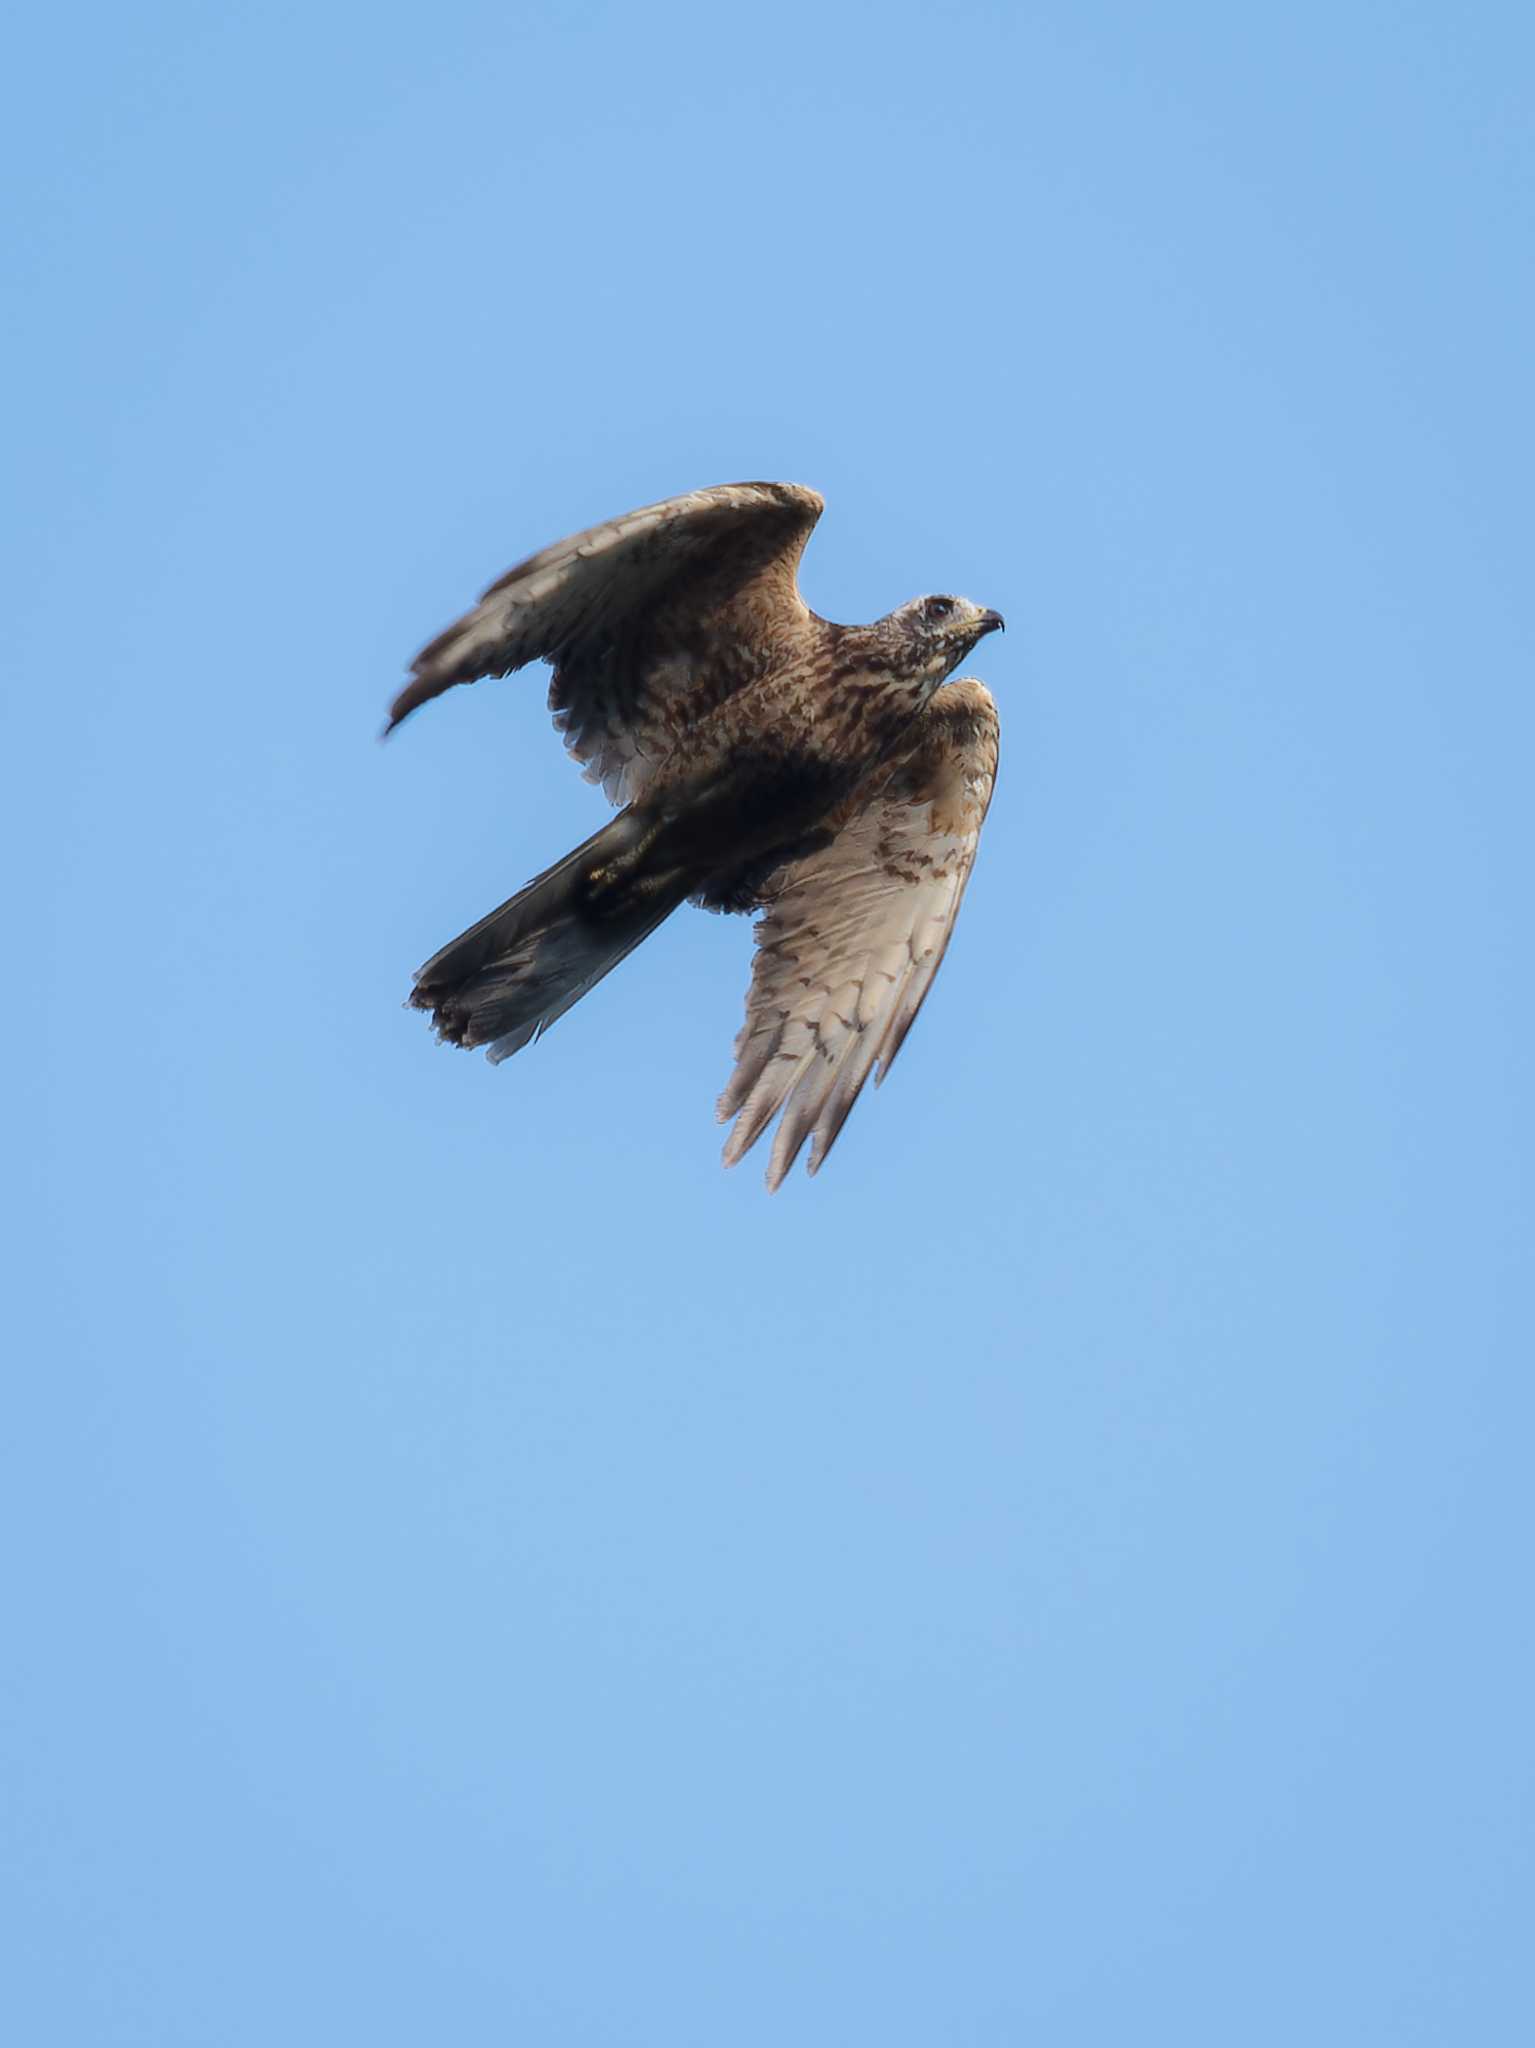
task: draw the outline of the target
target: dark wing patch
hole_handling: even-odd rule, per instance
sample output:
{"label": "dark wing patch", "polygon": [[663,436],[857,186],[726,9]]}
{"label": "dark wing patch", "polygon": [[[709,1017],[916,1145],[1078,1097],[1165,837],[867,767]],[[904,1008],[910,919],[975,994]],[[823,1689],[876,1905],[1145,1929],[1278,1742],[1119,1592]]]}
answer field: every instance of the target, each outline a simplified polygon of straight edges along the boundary
{"label": "dark wing patch", "polygon": [[727,1166],[741,1159],[781,1110],[766,1181],[776,1189],[811,1136],[810,1173],[818,1171],[876,1062],[882,1081],[922,1004],[945,954],[975,857],[999,758],[996,705],[983,685],[968,677],[943,686],[916,721],[909,744],[858,802],[829,846],[781,872],[764,902],[744,1025],[734,1045],[735,1069],[717,1108],[721,1120],[736,1119],[723,1154]]}
{"label": "dark wing patch", "polygon": [[[818,494],[801,486],[743,482],[696,491],[636,511],[541,550],[490,586],[476,607],[424,648],[390,710],[389,731],[419,706],[457,684],[506,673],[542,657],[556,667],[549,702],[571,751],[616,802],[630,799],[643,784],[645,763],[672,745],[679,730],[756,672],[750,649],[733,645],[743,634],[766,642],[809,618],[794,584],[798,558],[823,506]],[[748,588],[756,599],[744,614],[724,614]],[[702,685],[705,699],[695,706],[688,700]]]}

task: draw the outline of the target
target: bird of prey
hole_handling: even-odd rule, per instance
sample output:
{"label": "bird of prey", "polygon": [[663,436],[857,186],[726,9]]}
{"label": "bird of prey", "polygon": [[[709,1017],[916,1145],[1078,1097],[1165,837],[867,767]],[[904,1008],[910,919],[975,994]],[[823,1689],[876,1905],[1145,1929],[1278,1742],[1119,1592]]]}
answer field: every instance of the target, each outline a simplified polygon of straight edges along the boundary
{"label": "bird of prey", "polygon": [[824,503],[810,488],[753,481],[703,489],[643,508],[544,549],[514,568],[418,656],[385,730],[448,688],[544,659],[554,668],[548,702],[570,752],[621,811],[608,825],[434,955],[417,973],[410,1003],[431,1013],[440,1039],[502,1060],[545,1031],[686,900],[713,910],[761,912],[745,1020],[718,1116],[734,1122],[723,1157],[734,1164],[781,1111],[766,1181],[776,1189],[810,1137],[809,1172],[819,1169],[875,1064],[883,1080],[941,964],[974,860],[998,760],[998,721],[991,694],[975,679],[945,680],[1002,617],[955,595],[917,598],[868,626],[838,626],[813,614],[797,592],[796,565]]}

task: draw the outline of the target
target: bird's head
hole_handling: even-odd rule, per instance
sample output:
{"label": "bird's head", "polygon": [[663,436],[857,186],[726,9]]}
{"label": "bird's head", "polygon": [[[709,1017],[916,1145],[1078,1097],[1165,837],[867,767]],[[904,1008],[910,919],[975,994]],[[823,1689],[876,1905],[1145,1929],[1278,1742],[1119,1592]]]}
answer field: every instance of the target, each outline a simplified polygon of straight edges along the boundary
{"label": "bird's head", "polygon": [[910,679],[928,693],[937,688],[986,634],[1003,629],[1005,621],[997,611],[982,607],[960,596],[932,595],[913,600],[890,615],[888,623],[893,628],[901,649],[901,666]]}

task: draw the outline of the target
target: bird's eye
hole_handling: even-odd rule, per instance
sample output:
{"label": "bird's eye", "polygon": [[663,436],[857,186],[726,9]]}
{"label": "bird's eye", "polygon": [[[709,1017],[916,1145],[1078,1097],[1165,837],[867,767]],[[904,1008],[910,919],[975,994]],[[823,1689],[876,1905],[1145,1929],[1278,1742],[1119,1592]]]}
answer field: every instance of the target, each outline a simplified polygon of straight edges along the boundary
{"label": "bird's eye", "polygon": [[931,597],[925,601],[923,609],[925,618],[930,621],[941,621],[951,616],[954,610],[954,601],[946,597]]}

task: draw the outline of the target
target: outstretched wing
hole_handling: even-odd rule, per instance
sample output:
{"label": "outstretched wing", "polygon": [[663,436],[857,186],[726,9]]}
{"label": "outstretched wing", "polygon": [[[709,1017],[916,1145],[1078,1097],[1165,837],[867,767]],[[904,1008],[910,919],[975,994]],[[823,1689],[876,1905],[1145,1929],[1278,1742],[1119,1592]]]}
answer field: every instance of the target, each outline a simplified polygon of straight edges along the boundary
{"label": "outstretched wing", "polygon": [[[524,561],[488,589],[477,606],[423,649],[412,666],[412,679],[391,704],[388,731],[426,701],[457,684],[510,672],[540,657],[555,665],[549,704],[571,752],[615,802],[629,801],[643,788],[647,768],[669,752],[680,732],[762,668],[761,645],[810,621],[794,582],[797,562],[824,503],[816,492],[794,485],[756,482],[718,486],[659,502],[557,543]],[[744,608],[735,602],[749,589],[754,600]]]}
{"label": "outstretched wing", "polygon": [[727,1166],[739,1160],[782,1109],[767,1174],[768,1187],[776,1189],[813,1133],[809,1172],[818,1171],[876,1062],[882,1081],[926,996],[947,948],[974,859],[996,772],[999,727],[994,702],[982,683],[966,677],[936,692],[871,797],[866,790],[829,846],[780,872],[765,897],[744,1026],[734,1045],[735,1069],[717,1108],[721,1121],[736,1118],[723,1155]]}

